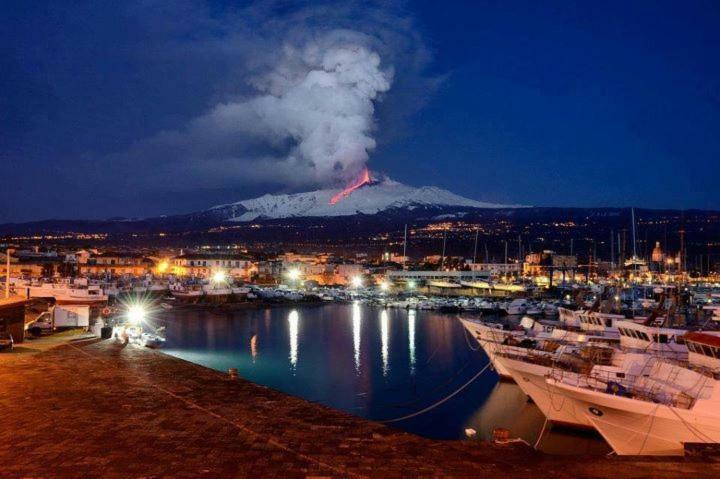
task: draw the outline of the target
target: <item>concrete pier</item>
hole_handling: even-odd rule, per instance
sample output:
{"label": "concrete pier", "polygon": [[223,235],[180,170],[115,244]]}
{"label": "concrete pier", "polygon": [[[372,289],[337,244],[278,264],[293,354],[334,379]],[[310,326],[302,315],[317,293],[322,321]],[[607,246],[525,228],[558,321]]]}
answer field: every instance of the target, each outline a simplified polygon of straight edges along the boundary
{"label": "concrete pier", "polygon": [[219,477],[362,477],[395,478],[421,477],[526,478],[622,478],[719,477],[720,465],[693,459],[628,459],[613,457],[547,456],[522,445],[502,446],[475,441],[435,441],[409,434],[239,379],[150,350],[113,341],[70,341],[33,354],[0,354],[0,474],[3,478],[18,477],[144,477],[202,478]]}

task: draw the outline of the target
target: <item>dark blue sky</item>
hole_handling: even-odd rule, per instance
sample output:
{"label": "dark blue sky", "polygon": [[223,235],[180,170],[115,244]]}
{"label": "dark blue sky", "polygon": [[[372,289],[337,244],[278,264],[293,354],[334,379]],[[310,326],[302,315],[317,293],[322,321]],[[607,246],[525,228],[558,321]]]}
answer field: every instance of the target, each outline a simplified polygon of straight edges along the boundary
{"label": "dark blue sky", "polygon": [[82,2],[60,7],[57,2],[4,2],[0,8],[3,27],[0,31],[0,222],[51,218],[97,218],[187,212],[268,192],[297,191],[316,186],[270,167],[258,169],[258,158],[284,158],[295,144],[286,137],[268,142],[267,133],[231,130],[232,141],[193,127],[218,105],[239,102],[256,94],[249,85],[269,71],[277,71],[283,45],[332,44],[325,33],[342,28],[363,36],[357,41],[378,54],[392,86],[373,101],[376,149],[370,152],[369,167],[399,181],[415,185],[433,184],[479,200],[554,206],[627,206],[720,209],[720,27],[720,2],[649,2],[422,1],[367,7],[365,3],[207,2],[187,0],[176,2]]}

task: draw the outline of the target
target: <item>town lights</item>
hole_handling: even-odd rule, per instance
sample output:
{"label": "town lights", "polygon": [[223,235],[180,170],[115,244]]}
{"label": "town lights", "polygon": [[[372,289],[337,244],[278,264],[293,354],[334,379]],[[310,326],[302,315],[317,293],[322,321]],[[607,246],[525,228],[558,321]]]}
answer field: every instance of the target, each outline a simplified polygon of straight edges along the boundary
{"label": "town lights", "polygon": [[168,261],[163,260],[159,263],[158,264],[156,269],[159,274],[163,274],[167,272],[170,266]]}
{"label": "town lights", "polygon": [[407,282],[407,287],[412,290],[416,288],[416,282],[412,280],[411,280]]}
{"label": "town lights", "polygon": [[380,289],[383,291],[388,291],[390,288],[390,283],[387,281],[382,281],[380,284]]}
{"label": "town lights", "polygon": [[146,318],[147,316],[147,311],[145,307],[141,305],[131,305],[128,309],[126,314],[127,322],[134,326],[140,325]]}
{"label": "town lights", "polygon": [[212,277],[212,281],[215,283],[222,283],[226,281],[227,277],[226,273],[224,271],[220,270],[214,273]]}
{"label": "town lights", "polygon": [[358,276],[355,276],[351,278],[351,286],[354,288],[361,288],[363,285],[363,281],[362,277]]}

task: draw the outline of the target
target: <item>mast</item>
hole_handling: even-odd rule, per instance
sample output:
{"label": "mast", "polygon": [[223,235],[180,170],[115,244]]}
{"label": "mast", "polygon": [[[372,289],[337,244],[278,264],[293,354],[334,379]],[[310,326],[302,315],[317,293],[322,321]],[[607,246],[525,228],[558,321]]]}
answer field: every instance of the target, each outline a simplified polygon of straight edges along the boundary
{"label": "mast", "polygon": [[522,256],[522,245],[521,236],[519,233],[518,238],[518,263],[520,263]]}
{"label": "mast", "polygon": [[407,245],[407,224],[405,224],[404,228],[404,232],[403,253],[403,270],[407,269],[406,268],[406,261],[407,255],[406,257]]}
{"label": "mast", "polygon": [[473,263],[476,263],[477,254],[478,240],[479,232],[479,228],[476,228],[474,245],[473,256]]}
{"label": "mast", "polygon": [[637,244],[635,217],[635,213],[634,208],[631,209],[632,220],[632,224],[633,246],[633,259],[635,260],[637,257]]}
{"label": "mast", "polygon": [[11,249],[7,248],[6,251],[6,264],[5,287],[5,297],[7,300],[10,296],[10,259]]}
{"label": "mast", "polygon": [[446,247],[447,230],[444,230],[443,235],[442,253],[441,260],[441,265],[440,269],[443,270],[444,266],[445,259]]}

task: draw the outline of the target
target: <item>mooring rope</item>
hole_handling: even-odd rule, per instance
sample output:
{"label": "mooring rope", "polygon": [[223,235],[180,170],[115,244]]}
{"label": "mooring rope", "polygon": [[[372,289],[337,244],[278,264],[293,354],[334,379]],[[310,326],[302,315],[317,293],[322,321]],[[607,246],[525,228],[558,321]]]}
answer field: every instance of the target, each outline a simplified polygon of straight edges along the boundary
{"label": "mooring rope", "polygon": [[437,407],[446,402],[458,394],[473,382],[492,365],[488,363],[477,373],[469,380],[454,392],[433,404],[421,410],[411,414],[394,419],[379,421],[383,423],[392,423],[407,420],[425,413]]}

